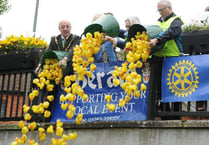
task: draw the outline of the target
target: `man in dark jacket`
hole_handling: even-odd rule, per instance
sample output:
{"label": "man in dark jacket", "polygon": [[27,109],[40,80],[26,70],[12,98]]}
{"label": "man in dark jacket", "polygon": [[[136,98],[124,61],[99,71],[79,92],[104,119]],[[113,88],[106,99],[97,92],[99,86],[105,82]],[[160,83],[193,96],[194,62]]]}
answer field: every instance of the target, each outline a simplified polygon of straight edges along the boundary
{"label": "man in dark jacket", "polygon": [[73,53],[73,49],[75,45],[79,45],[80,41],[80,37],[76,35],[72,34],[71,33],[71,24],[70,22],[66,20],[63,20],[59,22],[59,29],[61,34],[57,36],[53,36],[49,45],[49,49],[47,50],[64,51],[68,54],[59,61],[59,65],[64,69],[66,69],[65,73],[64,75],[68,74],[72,74],[73,73],[72,64]]}
{"label": "man in dark jacket", "polygon": [[[70,33],[71,31],[71,23],[67,20],[63,20],[59,22],[59,29],[61,34],[60,35],[51,37],[51,39],[48,50],[46,51],[61,51],[66,52],[66,54],[60,61],[59,59],[59,64],[63,69],[63,76],[73,74],[72,60],[73,56],[73,47],[80,44],[80,37],[76,35]],[[56,85],[54,89],[54,91],[48,92],[46,89],[40,90],[39,97],[36,98],[36,101],[34,98],[33,104],[38,104],[43,101],[46,97],[48,95],[52,95],[57,96],[57,89],[58,89],[60,85]],[[36,72],[40,71],[42,60],[41,60],[38,66],[35,71]],[[53,108],[53,106],[54,100],[47,109],[52,112]],[[51,117],[47,118],[43,121],[47,122],[51,120]]]}
{"label": "man in dark jacket", "polygon": [[[48,51],[62,51],[67,53],[59,62],[59,64],[63,69],[64,70],[63,75],[73,74],[72,62],[73,54],[73,50],[74,46],[79,45],[80,43],[80,37],[76,35],[72,34],[71,33],[71,27],[72,29],[71,23],[67,20],[63,20],[59,22],[59,24],[58,28],[61,34],[60,34],[57,36],[55,36],[51,37],[51,40],[49,46]],[[40,72],[40,66],[41,68],[42,59],[39,64],[35,70],[35,74],[36,73]]]}

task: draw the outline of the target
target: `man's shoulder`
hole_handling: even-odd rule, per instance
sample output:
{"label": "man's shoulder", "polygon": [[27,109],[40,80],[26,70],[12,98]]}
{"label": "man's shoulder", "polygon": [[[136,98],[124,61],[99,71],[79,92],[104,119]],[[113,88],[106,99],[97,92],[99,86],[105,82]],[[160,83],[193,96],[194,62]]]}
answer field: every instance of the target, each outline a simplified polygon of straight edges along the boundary
{"label": "man's shoulder", "polygon": [[56,35],[58,36],[53,36],[52,35],[51,40],[59,39],[57,38],[61,37],[61,35]]}
{"label": "man's shoulder", "polygon": [[76,35],[77,34],[72,34],[74,39],[79,39],[80,41],[80,36]]}

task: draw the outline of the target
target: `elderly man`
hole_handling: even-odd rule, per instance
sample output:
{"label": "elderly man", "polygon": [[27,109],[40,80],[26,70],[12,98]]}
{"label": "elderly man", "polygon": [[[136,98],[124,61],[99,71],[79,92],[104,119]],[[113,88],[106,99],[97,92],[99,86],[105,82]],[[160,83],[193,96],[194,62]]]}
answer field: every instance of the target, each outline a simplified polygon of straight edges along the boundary
{"label": "elderly man", "polygon": [[174,56],[179,56],[182,51],[182,47],[180,39],[182,30],[181,29],[181,25],[182,27],[183,23],[180,17],[177,16],[173,13],[171,3],[167,0],[163,0],[159,2],[157,7],[159,12],[161,16],[158,20],[157,24],[162,28],[164,32],[161,35],[154,39],[150,40],[150,45],[151,47],[155,47],[158,44],[164,44],[164,47],[153,54],[153,55],[161,57]]}
{"label": "elderly man", "polygon": [[51,37],[51,41],[49,45],[49,50],[55,50],[68,52],[66,56],[60,60],[59,64],[64,68],[65,68],[70,72],[64,72],[67,74],[71,74],[73,71],[72,66],[73,48],[75,45],[79,45],[80,41],[80,37],[76,35],[72,34],[71,33],[71,27],[72,29],[71,23],[67,20],[63,20],[59,22],[59,27],[58,27],[61,34],[60,35]]}
{"label": "elderly man", "polygon": [[[59,24],[58,28],[61,34],[60,34],[57,36],[55,36],[51,37],[51,39],[48,50],[59,51],[64,51],[68,54],[59,61],[59,65],[65,70],[63,73],[63,75],[72,74],[73,72],[72,64],[73,52],[73,47],[80,44],[80,37],[76,35],[72,34],[71,33],[71,23],[67,20],[63,20],[59,22]],[[41,60],[35,71],[35,73],[40,72]]]}
{"label": "elderly man", "polygon": [[[79,45],[80,41],[80,37],[71,33],[71,24],[70,22],[66,20],[63,20],[59,22],[59,26],[58,27],[61,34],[60,35],[51,37],[51,40],[49,46],[48,51],[64,51],[68,53],[59,61],[59,65],[63,68],[63,76],[68,75],[73,73],[72,61],[73,55],[73,49],[75,45]],[[52,95],[56,96],[57,90],[59,88],[57,84],[54,89],[54,91],[48,92],[46,89],[40,90],[39,95],[33,103],[38,104],[42,101],[44,97],[45,99],[47,95]],[[38,66],[35,71],[35,72],[39,72],[42,60],[41,60]],[[49,111],[52,111],[53,107],[53,101],[48,108]],[[51,117],[44,120],[47,122],[50,121]]]}
{"label": "elderly man", "polygon": [[[155,99],[161,100],[161,83],[162,67],[163,59],[167,57],[179,56],[182,52],[181,35],[182,30],[181,27],[183,23],[180,17],[176,16],[172,10],[172,7],[170,1],[166,0],[162,0],[158,2],[157,7],[158,10],[161,16],[158,20],[157,23],[163,30],[163,32],[157,37],[153,39],[151,39],[149,44],[152,48],[153,51],[151,63],[151,70],[152,68],[151,75],[151,80],[153,84],[152,90],[153,94],[151,95],[153,95],[157,92],[156,98]],[[166,104],[166,111],[170,110],[169,104]],[[179,106],[176,102],[176,106],[174,111],[176,111],[180,108],[177,107]],[[177,118],[172,118],[167,117],[163,119],[179,119]],[[155,47],[157,46],[162,46],[160,47]],[[159,105],[162,106],[162,105],[163,104]]]}

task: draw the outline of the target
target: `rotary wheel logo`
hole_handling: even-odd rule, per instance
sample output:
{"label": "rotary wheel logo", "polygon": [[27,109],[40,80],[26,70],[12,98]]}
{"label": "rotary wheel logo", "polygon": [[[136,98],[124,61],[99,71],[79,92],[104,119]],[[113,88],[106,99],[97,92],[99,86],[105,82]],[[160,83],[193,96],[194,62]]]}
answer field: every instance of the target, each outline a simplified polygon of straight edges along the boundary
{"label": "rotary wheel logo", "polygon": [[199,78],[198,73],[194,64],[192,64],[191,60],[190,63],[187,59],[187,61],[183,60],[184,61],[179,61],[179,63],[176,63],[174,67],[173,65],[171,69],[169,69],[168,78],[167,77],[168,82],[167,84],[172,93],[175,93],[175,96],[178,95],[178,97],[182,97],[187,96],[192,94],[192,92],[195,92],[195,88],[199,87],[196,85],[200,82],[198,80]]}

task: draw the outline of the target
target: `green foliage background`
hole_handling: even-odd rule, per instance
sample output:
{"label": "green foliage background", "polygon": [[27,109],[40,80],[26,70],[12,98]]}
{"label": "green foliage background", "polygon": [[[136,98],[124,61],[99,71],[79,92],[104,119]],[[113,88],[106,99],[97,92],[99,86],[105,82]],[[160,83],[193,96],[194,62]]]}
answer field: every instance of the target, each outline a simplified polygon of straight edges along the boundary
{"label": "green foliage background", "polygon": [[0,0],[0,15],[1,15],[6,12],[8,12],[11,7],[10,3],[9,5],[9,0]]}

